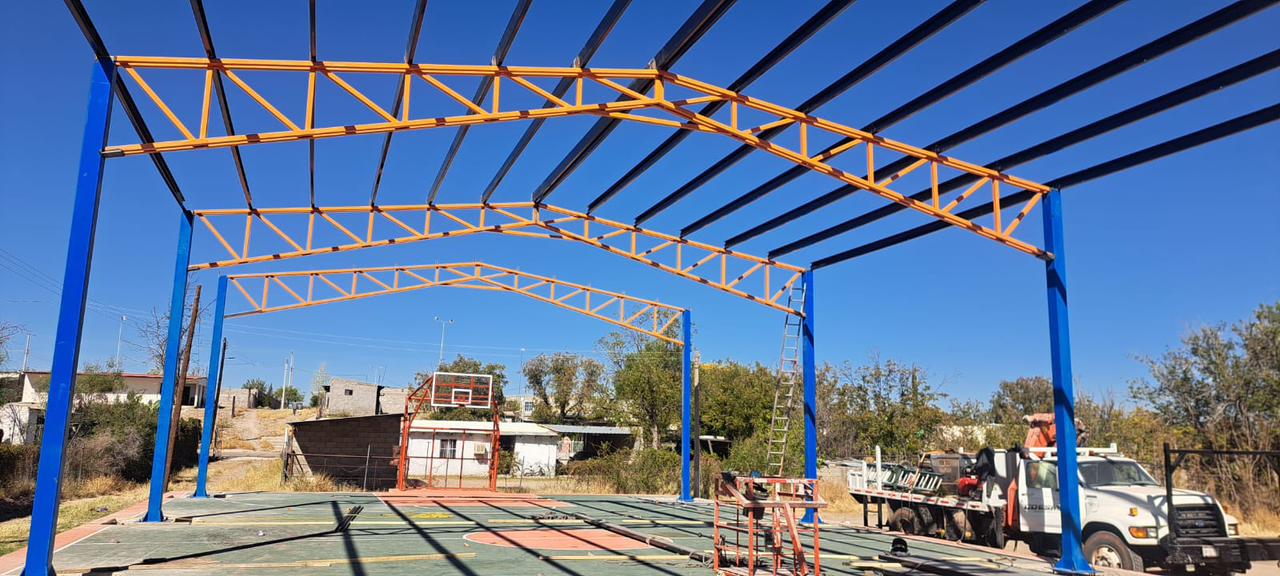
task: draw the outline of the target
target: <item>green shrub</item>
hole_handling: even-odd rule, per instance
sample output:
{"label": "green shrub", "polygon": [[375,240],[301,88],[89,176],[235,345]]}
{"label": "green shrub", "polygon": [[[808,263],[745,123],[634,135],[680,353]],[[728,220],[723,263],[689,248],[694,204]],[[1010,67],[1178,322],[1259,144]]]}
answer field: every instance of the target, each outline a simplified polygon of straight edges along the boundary
{"label": "green shrub", "polygon": [[617,493],[650,494],[672,494],[677,488],[680,476],[680,456],[672,451],[656,449],[611,451],[593,459],[569,463],[564,471],[581,482],[598,484]]}

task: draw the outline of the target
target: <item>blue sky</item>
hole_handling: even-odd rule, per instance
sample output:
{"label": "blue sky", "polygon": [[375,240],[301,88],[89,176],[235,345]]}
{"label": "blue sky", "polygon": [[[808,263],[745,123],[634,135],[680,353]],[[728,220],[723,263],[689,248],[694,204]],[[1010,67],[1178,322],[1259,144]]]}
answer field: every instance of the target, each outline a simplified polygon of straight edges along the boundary
{"label": "blue sky", "polygon": [[[1145,375],[1137,357],[1159,354],[1194,326],[1243,318],[1260,303],[1280,299],[1280,188],[1274,176],[1280,126],[1274,124],[1068,190],[1064,195],[1075,374],[1084,391],[1125,395],[1128,380]],[[920,364],[946,392],[960,398],[985,397],[1001,379],[1049,372],[1043,265],[1033,258],[961,231],[952,230],[817,272],[818,360],[862,362],[874,355]],[[0,102],[0,318],[31,332],[31,364],[46,369],[51,351],[92,53],[60,2],[0,3],[0,58],[7,63]],[[284,357],[296,354],[296,384],[306,386],[322,362],[330,373],[398,385],[435,363],[440,332],[433,316],[452,318],[445,351],[508,364],[514,376],[521,359],[556,350],[591,354],[608,325],[512,295],[437,290],[228,321],[227,387],[257,376],[278,386]],[[483,260],[692,308],[696,345],[706,359],[777,362],[781,314],[578,244],[476,236],[243,267],[243,272]],[[114,355],[121,312],[126,315],[125,369],[145,368],[131,322],[168,303],[178,210],[147,158],[108,161],[81,362],[102,361]],[[1223,6],[1222,2],[1134,0],[883,134],[922,146]],[[981,164],[1274,49],[1280,10],[1272,9],[951,151],[956,157]],[[1077,6],[1077,2],[990,1],[817,113],[844,124],[860,126]],[[860,0],[746,93],[788,106],[797,104],[937,10],[941,2]],[[1270,72],[1192,103],[1015,169],[1014,175],[1044,181],[1276,102],[1280,73]],[[724,86],[818,8],[819,2],[777,3],[741,0],[673,70]],[[221,57],[307,58],[306,3],[209,1],[209,20]],[[186,2],[88,1],[106,44],[116,54],[203,56]],[[402,0],[362,10],[363,3],[319,2],[320,59],[394,61],[402,59],[412,3]],[[479,12],[475,2],[432,0],[419,47],[418,62],[487,63],[515,1],[502,0]],[[567,66],[607,7],[603,2],[535,0],[507,63]],[[634,2],[592,65],[641,68],[696,6],[695,1]],[[624,124],[553,197],[553,203],[580,209],[668,134],[652,127]],[[367,202],[381,136],[318,141],[317,193],[323,206]],[[607,206],[600,215],[626,221],[731,149],[729,140],[696,135]],[[454,133],[448,129],[397,135],[382,188],[383,203],[421,202]],[[306,205],[306,143],[245,147],[246,169],[260,206]],[[473,128],[442,190],[440,202],[475,201],[525,125],[508,124]],[[787,168],[783,161],[757,153],[647,225],[671,233],[727,200]],[[167,155],[193,208],[242,207],[230,154],[223,150]],[[498,201],[524,200],[592,121],[577,117],[548,122],[495,196]],[[693,237],[714,243],[834,187],[836,182],[812,173]],[[757,254],[883,203],[870,195],[858,195],[741,246]],[[870,227],[791,255],[784,260],[798,265],[926,221],[922,215],[905,212]],[[151,81],[181,113],[198,108],[198,85],[157,74]],[[246,75],[264,93],[302,105],[292,84]],[[231,103],[238,125],[261,124],[265,114],[237,93]],[[197,233],[193,262],[218,256],[213,239]],[[111,143],[133,142],[133,133],[117,109]],[[349,108],[320,109],[320,121],[350,123]],[[153,131],[163,138],[174,130],[144,102]],[[198,331],[196,364],[208,364],[208,327]],[[1032,217],[1018,235],[1040,244],[1039,219]],[[393,87],[362,86],[388,107]],[[10,345],[10,364],[21,362],[21,337]],[[193,275],[211,293],[216,274]]]}

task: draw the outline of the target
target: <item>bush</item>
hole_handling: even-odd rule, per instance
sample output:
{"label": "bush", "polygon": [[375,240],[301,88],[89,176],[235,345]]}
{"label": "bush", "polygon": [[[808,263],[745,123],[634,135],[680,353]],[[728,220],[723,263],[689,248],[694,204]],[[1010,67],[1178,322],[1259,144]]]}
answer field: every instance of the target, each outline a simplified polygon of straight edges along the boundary
{"label": "bush", "polygon": [[[132,482],[144,482],[150,478],[159,405],[142,403],[138,397],[133,396],[122,402],[88,402],[78,407],[73,416],[67,459],[69,477],[76,480],[100,476],[116,476]],[[172,456],[172,470],[194,465],[198,458],[198,446],[201,433],[201,422],[196,419],[180,420]]]}
{"label": "bush", "polygon": [[[768,475],[775,474],[774,470],[769,469],[767,459],[768,429],[757,432],[745,440],[733,444],[729,455],[723,463],[723,468],[743,474],[758,472]],[[787,440],[784,464],[784,477],[803,477],[804,463],[803,429],[792,429]]]}
{"label": "bush", "polygon": [[670,494],[677,489],[680,476],[680,455],[670,451],[657,449],[642,449],[638,450],[622,450],[605,454],[593,459],[569,463],[564,471],[580,482],[595,484],[617,493],[646,494]]}

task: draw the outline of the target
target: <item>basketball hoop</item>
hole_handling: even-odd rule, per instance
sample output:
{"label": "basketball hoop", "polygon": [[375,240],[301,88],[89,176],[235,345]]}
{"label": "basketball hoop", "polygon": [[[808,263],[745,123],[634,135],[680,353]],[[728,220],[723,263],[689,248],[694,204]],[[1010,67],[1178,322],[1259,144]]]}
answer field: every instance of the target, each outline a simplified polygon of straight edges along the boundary
{"label": "basketball hoop", "polygon": [[492,376],[485,374],[472,374],[441,372],[435,372],[430,383],[429,402],[430,406],[438,408],[450,408],[454,407],[491,410],[493,400],[492,389]]}

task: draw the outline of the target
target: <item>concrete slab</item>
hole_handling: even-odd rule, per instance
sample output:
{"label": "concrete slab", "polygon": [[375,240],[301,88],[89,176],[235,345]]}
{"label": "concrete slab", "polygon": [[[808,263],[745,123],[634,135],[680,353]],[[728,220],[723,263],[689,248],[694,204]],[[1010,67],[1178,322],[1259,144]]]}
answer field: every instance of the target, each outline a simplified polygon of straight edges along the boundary
{"label": "concrete slab", "polygon": [[[165,504],[166,515],[176,521],[159,524],[126,523],[104,527],[57,551],[54,564],[60,574],[113,574],[143,572],[157,576],[217,573],[221,576],[316,574],[394,575],[428,573],[449,576],[550,575],[593,576],[598,574],[683,576],[710,574],[709,567],[657,547],[601,529],[573,515],[584,515],[699,551],[712,548],[711,506],[629,496],[540,496],[515,493],[415,493],[231,494],[209,499],[174,499]],[[883,562],[878,555],[888,552],[894,535],[832,524],[821,531],[823,572],[831,574],[864,574],[874,572],[904,572],[908,569]],[[955,547],[939,541],[912,540],[911,555],[947,566],[972,566],[975,573],[1022,575],[1050,573],[1048,563],[976,548]]]}

